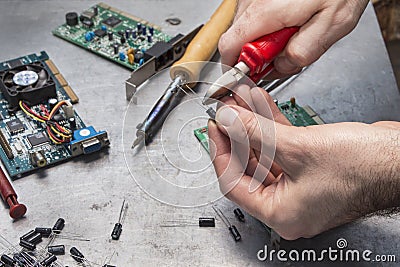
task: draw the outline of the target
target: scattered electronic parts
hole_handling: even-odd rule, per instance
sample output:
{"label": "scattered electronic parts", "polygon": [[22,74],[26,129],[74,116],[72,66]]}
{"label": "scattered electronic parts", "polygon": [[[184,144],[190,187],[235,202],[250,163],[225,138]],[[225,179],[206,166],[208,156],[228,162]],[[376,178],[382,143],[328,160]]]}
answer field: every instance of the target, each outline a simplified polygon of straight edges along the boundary
{"label": "scattered electronic parts", "polygon": [[219,208],[214,205],[212,207],[216,213],[227,227],[232,237],[234,238],[235,242],[237,242],[241,240],[241,236],[235,225],[232,225],[230,222],[222,212]]}
{"label": "scattered electronic parts", "polygon": [[[76,103],[80,100],[73,91],[57,68],[43,50],[39,55],[33,54],[0,63],[0,88],[1,92],[0,99],[0,158],[11,178],[19,177],[37,169],[84,154],[94,153],[109,145],[107,131],[97,131],[91,126],[86,126],[71,104]],[[74,15],[69,15],[70,23],[72,23]]]}
{"label": "scattered electronic parts", "polygon": [[234,211],[235,217],[241,222],[245,222],[245,217],[243,213],[240,208],[235,208]]}
{"label": "scattered electronic parts", "polygon": [[118,222],[115,224],[111,234],[112,239],[115,240],[119,240],[120,236],[122,232],[122,224],[125,218],[128,207],[128,203],[124,200],[120,210]]}
{"label": "scattered electronic parts", "polygon": [[[159,43],[167,43],[173,38],[162,32],[160,28],[142,19],[136,17],[103,3],[100,3],[82,12],[79,17],[76,12],[70,12],[65,15],[65,23],[54,30],[53,34],[61,38],[99,55],[123,66],[131,70],[135,70],[144,64],[151,56],[146,54],[151,48]],[[147,56],[139,59],[131,58],[139,52]],[[127,52],[132,49],[136,52],[129,57]]]}

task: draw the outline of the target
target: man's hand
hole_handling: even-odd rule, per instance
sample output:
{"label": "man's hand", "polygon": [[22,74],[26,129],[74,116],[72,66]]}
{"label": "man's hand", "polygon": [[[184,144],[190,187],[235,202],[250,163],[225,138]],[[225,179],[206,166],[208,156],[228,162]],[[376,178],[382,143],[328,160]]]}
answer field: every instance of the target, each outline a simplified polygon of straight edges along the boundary
{"label": "man's hand", "polygon": [[274,77],[281,77],[299,72],[301,68],[309,65],[314,62],[336,42],[353,30],[362,14],[369,0],[315,0],[311,1],[305,0],[239,0],[239,4],[237,14],[234,22],[230,29],[221,37],[219,44],[219,48],[222,58],[222,63],[231,66],[235,64],[237,60],[241,49],[244,44],[255,40],[263,36],[282,29],[286,27],[297,26],[301,27],[299,32],[291,38],[283,54],[275,60],[275,70]]}
{"label": "man's hand", "polygon": [[[232,97],[226,97],[223,101],[226,105],[217,110],[216,123],[209,121],[210,150],[222,192],[230,199],[275,230],[285,239],[296,239],[302,237],[310,237],[337,226],[354,220],[366,214],[379,210],[399,206],[400,200],[400,122],[381,122],[370,125],[361,123],[342,123],[303,127],[290,126],[286,118],[281,114],[269,95],[261,88],[251,88],[241,85]],[[268,104],[272,112],[265,111]],[[275,149],[275,155],[270,153]],[[253,109],[254,113],[248,110]]]}

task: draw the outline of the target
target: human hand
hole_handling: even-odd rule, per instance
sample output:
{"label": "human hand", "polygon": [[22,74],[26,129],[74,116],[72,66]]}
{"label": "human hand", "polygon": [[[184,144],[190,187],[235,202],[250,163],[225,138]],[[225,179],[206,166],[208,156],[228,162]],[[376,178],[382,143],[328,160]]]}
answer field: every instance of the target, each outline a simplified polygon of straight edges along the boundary
{"label": "human hand", "polygon": [[[289,126],[288,122],[265,91],[259,88],[251,88],[241,85],[231,97],[224,97],[223,102],[227,105],[218,109],[216,118],[217,124],[209,122],[210,149],[221,190],[226,196],[248,212],[268,225],[284,238],[290,240],[302,237],[311,237],[329,229],[354,220],[366,214],[391,207],[398,207],[400,200],[400,122],[379,122],[371,125],[360,123],[342,123],[303,127]],[[273,118],[276,122],[262,116],[266,114]],[[265,108],[269,105],[272,112],[268,113]],[[258,114],[248,111],[252,107]],[[260,181],[257,186],[252,185],[256,180]],[[272,149],[276,155],[271,154]],[[251,149],[246,151],[249,145]]]}
{"label": "human hand", "polygon": [[311,64],[321,57],[332,45],[353,30],[367,5],[368,0],[330,0],[332,1],[320,0],[311,1],[303,0],[239,0],[237,14],[233,24],[221,38],[219,44],[219,51],[221,54],[223,64],[232,66],[236,63],[241,49],[244,44],[255,40],[263,36],[282,29],[286,27],[296,26],[300,26],[299,32],[292,37],[281,56],[274,60],[275,71],[268,76],[275,78],[287,76],[299,72],[302,68]]}

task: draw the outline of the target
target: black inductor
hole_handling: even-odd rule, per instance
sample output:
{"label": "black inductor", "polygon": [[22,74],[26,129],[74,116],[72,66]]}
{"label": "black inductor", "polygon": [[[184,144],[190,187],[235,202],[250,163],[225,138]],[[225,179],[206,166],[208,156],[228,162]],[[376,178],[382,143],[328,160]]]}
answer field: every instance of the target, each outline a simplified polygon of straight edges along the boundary
{"label": "black inductor", "polygon": [[61,232],[62,228],[63,229],[65,225],[65,220],[63,218],[59,218],[53,227],[52,230],[57,232]]}
{"label": "black inductor", "polygon": [[66,24],[69,26],[74,26],[78,25],[78,14],[75,12],[70,12],[66,14]]}
{"label": "black inductor", "polygon": [[70,249],[70,253],[73,259],[78,262],[83,263],[85,258],[83,254],[75,247],[73,247]]}
{"label": "black inductor", "polygon": [[63,245],[56,245],[54,246],[50,246],[48,247],[48,251],[50,254],[57,255],[65,255],[65,246]]}

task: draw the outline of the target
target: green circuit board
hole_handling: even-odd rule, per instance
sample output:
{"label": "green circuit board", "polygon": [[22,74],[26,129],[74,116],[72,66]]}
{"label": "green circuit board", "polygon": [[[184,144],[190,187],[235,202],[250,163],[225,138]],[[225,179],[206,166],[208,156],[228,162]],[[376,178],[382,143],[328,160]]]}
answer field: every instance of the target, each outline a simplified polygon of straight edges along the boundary
{"label": "green circuit board", "polygon": [[[96,131],[91,125],[87,127],[70,103],[69,109],[73,123],[68,119],[67,111],[61,108],[56,112],[52,120],[41,122],[34,119],[22,110],[18,104],[20,100],[30,104],[29,108],[35,113],[45,117],[44,110],[48,111],[52,110],[50,99],[57,101],[55,102],[68,101],[72,103],[77,103],[79,99],[73,91],[46,52],[42,51],[39,55],[33,54],[6,61],[0,63],[0,158],[11,178],[16,178],[41,168],[61,162],[80,155],[96,152],[109,145],[109,140],[105,131]],[[48,125],[55,125],[54,121],[74,134],[70,141],[58,144],[52,141],[47,129]],[[21,86],[17,78],[28,72],[39,80],[29,85]],[[37,76],[31,73],[39,70]]]}
{"label": "green circuit board", "polygon": [[[158,42],[168,42],[172,37],[162,32],[160,28],[144,20],[112,7],[104,3],[100,3],[80,13],[79,19],[78,19],[68,25],[67,22],[53,30],[54,35],[110,60],[131,70],[135,70],[145,63],[147,60],[143,53]],[[112,39],[110,40],[108,34],[112,34]]]}
{"label": "green circuit board", "polygon": [[[323,121],[311,107],[307,106],[302,107],[297,104],[290,101],[286,101],[288,102],[279,103],[278,106],[280,110],[286,117],[290,121],[292,125],[300,127],[303,126],[307,126],[320,124],[324,124]],[[209,146],[208,139],[209,141],[208,132],[208,127],[206,126],[194,130],[194,134],[204,148],[209,152]]]}

